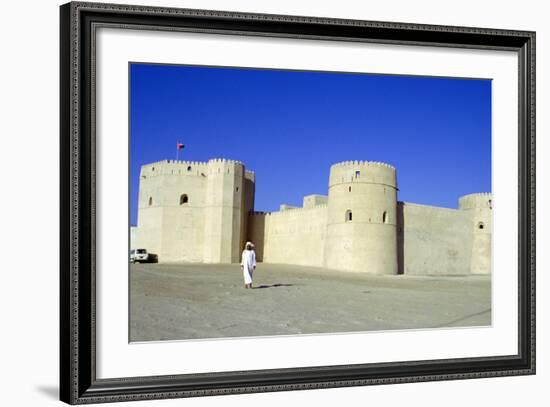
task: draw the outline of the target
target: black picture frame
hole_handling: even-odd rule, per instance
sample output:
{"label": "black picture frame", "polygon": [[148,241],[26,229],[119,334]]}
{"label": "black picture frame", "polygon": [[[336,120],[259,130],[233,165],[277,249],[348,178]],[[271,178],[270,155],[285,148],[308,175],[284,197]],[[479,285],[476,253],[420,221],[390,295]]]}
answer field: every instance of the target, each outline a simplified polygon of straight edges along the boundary
{"label": "black picture frame", "polygon": [[[320,18],[106,4],[73,2],[60,6],[60,216],[60,400],[72,404],[77,404],[305,389],[518,375],[535,374],[535,32]],[[513,50],[519,55],[519,131],[518,202],[519,206],[518,261],[519,346],[518,353],[513,355],[453,359],[293,368],[247,371],[104,379],[96,379],[95,306],[95,108],[94,89],[95,83],[93,39],[95,28],[103,24],[131,29],[168,30],[340,41],[350,41],[494,50]]]}

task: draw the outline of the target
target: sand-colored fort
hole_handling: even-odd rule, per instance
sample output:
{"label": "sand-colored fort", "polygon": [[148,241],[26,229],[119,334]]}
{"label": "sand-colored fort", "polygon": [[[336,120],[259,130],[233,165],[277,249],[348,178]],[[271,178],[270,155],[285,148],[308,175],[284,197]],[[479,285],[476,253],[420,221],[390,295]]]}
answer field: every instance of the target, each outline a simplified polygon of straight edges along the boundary
{"label": "sand-colored fort", "polygon": [[488,274],[491,270],[492,196],[488,193],[477,193],[460,197],[457,210],[397,201],[397,180],[395,167],[379,162],[351,161],[334,164],[330,169],[327,195],[309,195],[304,197],[302,208],[282,204],[278,212],[254,212],[255,174],[238,161],[212,159],[207,162],[195,162],[168,160],[145,165],[141,168],[137,227],[131,227],[131,248],[143,248],[158,255],[159,262],[235,263],[240,261],[240,254],[246,240],[254,241],[258,259],[263,262],[314,266],[347,271],[378,274]]}

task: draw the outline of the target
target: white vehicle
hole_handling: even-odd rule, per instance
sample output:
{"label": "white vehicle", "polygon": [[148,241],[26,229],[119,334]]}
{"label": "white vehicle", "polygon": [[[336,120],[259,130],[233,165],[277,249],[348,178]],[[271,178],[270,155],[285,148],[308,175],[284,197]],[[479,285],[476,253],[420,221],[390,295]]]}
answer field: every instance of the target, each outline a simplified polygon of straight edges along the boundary
{"label": "white vehicle", "polygon": [[150,260],[150,256],[146,249],[132,249],[130,252],[130,261],[131,263],[142,262],[147,262]]}

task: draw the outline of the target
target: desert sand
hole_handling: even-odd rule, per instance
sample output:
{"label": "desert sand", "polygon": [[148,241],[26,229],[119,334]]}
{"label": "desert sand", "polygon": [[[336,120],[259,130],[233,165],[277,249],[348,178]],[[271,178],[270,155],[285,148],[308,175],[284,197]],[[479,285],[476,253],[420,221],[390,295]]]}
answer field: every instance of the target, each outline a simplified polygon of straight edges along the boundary
{"label": "desert sand", "polygon": [[130,268],[130,342],[144,341],[285,335],[458,327],[487,326],[491,324],[491,277],[486,275],[448,276],[377,276],[364,273],[341,272],[319,268],[259,263],[255,273],[253,289],[245,289],[240,265],[172,264],[132,264]]}

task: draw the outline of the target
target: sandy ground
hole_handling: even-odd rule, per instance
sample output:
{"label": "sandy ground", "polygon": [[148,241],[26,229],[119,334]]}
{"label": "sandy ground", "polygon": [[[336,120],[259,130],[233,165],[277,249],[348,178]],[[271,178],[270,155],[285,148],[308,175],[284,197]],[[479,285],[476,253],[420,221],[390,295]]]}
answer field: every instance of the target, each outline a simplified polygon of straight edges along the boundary
{"label": "sandy ground", "polygon": [[130,267],[130,341],[141,341],[322,333],[404,329],[478,326],[491,325],[491,281],[489,276],[372,276],[355,273],[337,272],[318,268],[282,265],[260,264],[254,276],[254,289],[245,289],[239,265],[171,264],[137,264]]}

